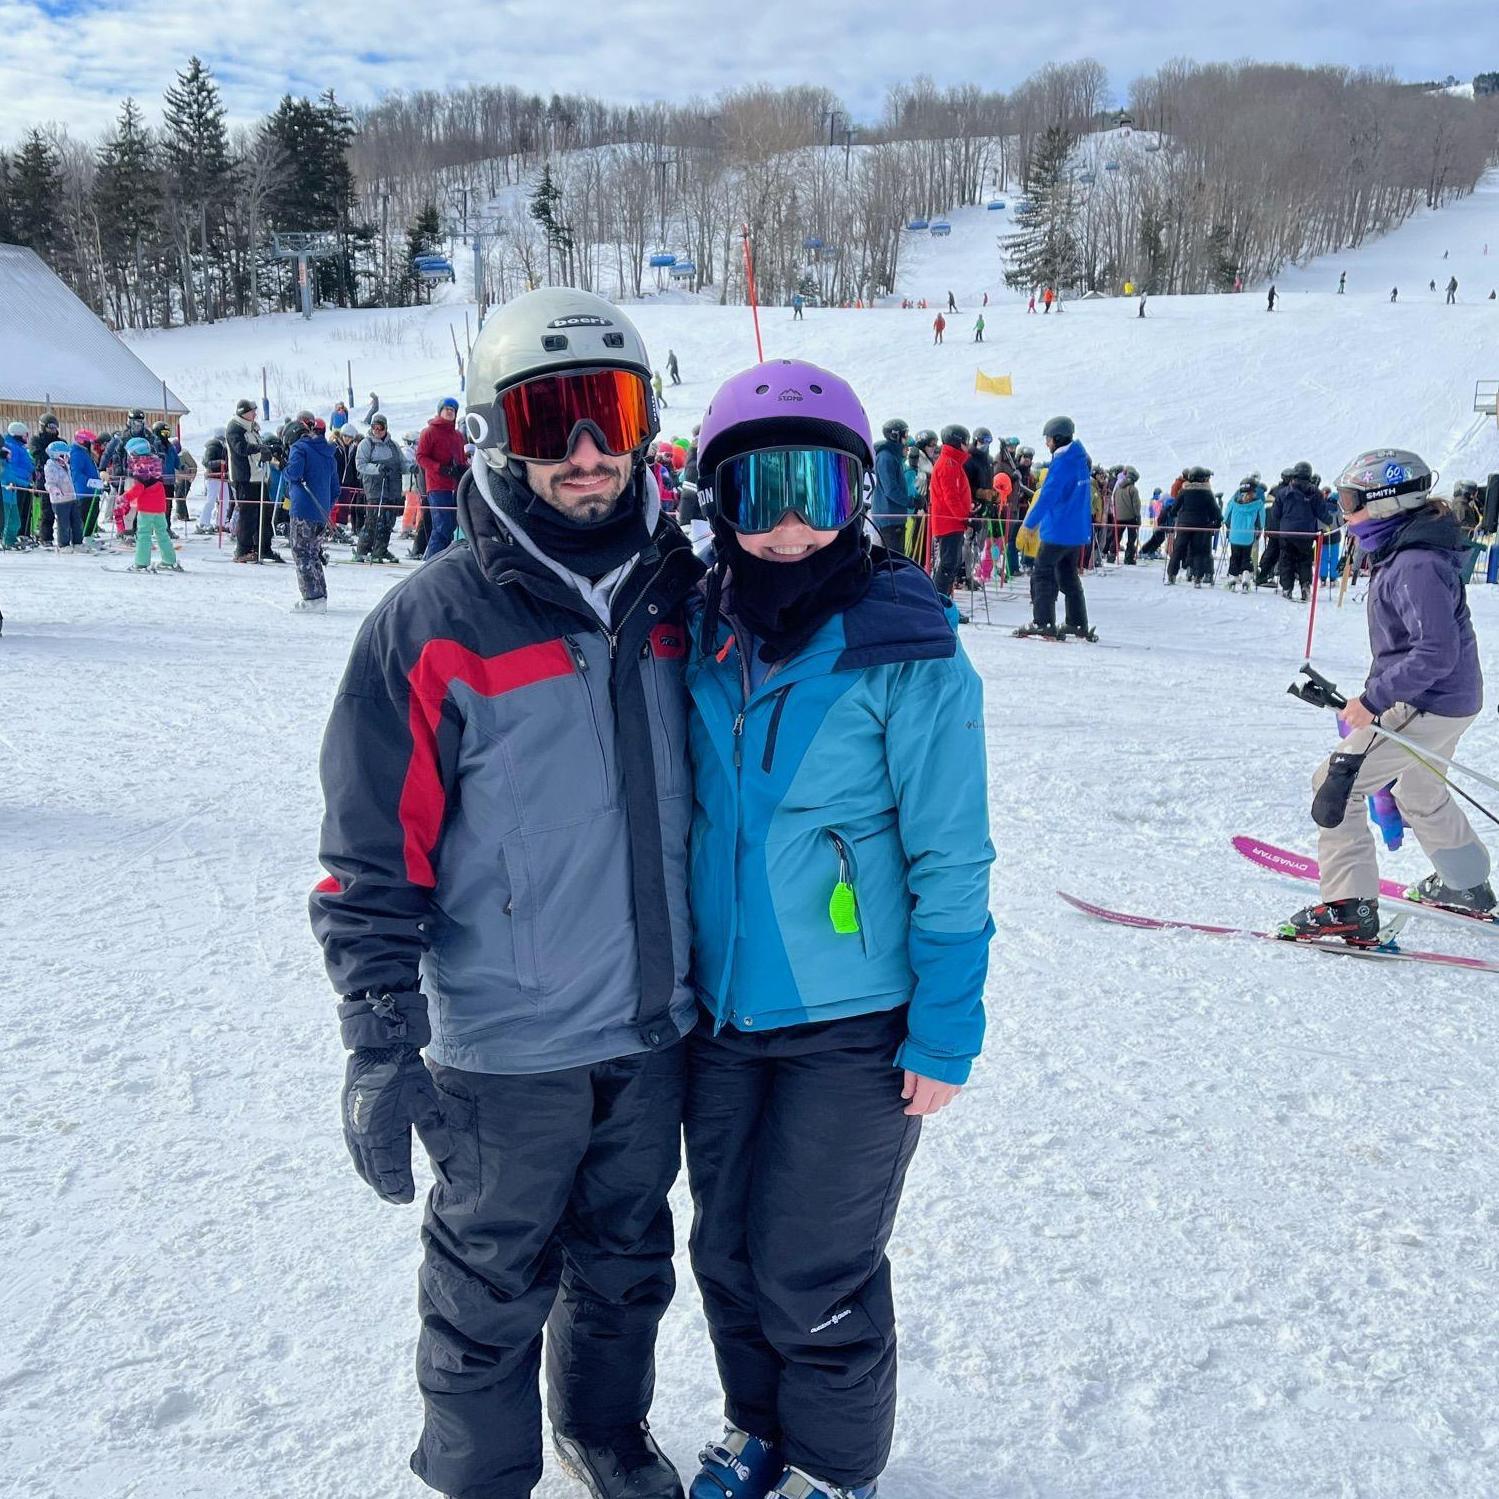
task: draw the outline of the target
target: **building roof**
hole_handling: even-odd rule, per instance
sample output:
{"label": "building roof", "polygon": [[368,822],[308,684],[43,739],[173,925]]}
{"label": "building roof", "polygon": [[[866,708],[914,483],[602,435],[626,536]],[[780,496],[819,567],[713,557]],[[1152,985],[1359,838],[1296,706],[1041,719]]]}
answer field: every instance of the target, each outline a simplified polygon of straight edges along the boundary
{"label": "building roof", "polygon": [[[164,383],[53,272],[33,250],[0,243],[0,401],[162,411]],[[186,406],[168,389],[166,411],[184,414]]]}

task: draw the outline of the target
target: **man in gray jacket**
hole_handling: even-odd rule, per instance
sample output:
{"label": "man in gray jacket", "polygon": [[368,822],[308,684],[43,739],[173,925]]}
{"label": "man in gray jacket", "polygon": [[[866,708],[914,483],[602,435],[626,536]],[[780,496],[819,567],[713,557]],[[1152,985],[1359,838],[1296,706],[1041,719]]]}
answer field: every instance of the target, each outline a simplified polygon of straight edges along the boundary
{"label": "man in gray jacket", "polygon": [[362,627],[330,719],[322,757],[326,808],[312,917],[335,989],[349,1058],[343,1109],[345,1138],[359,1174],[385,1201],[412,1201],[411,1128],[422,1136],[436,1173],[424,1220],[417,1369],[427,1420],[411,1466],[430,1486],[458,1499],[527,1499],[542,1474],[538,1374],[545,1328],[550,1414],[558,1457],[597,1499],[683,1499],[680,1480],[649,1434],[656,1328],[674,1290],[668,1191],[678,1171],[685,1037],[695,1022],[686,891],[691,794],[686,751],[684,600],[704,569],[663,511],[643,456],[658,427],[647,353],[633,325],[610,304],[584,292],[545,287],[496,310],[473,348],[465,424],[476,455],[455,496],[467,545],[452,547],[379,602]]}
{"label": "man in gray jacket", "polygon": [[365,513],[354,556],[356,561],[399,565],[399,560],[390,552],[389,545],[392,530],[404,507],[403,479],[407,466],[400,444],[389,434],[386,417],[377,414],[371,422],[367,434],[360,440],[355,457],[355,469],[362,485],[365,499]]}

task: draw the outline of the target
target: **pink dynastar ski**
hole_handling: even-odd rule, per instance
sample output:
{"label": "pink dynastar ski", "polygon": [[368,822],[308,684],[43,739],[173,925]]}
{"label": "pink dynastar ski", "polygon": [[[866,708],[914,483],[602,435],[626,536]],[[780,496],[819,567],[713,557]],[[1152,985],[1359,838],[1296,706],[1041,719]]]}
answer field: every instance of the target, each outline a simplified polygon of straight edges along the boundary
{"label": "pink dynastar ski", "polygon": [[1117,911],[1088,901],[1059,890],[1058,895],[1071,906],[1087,915],[1115,924],[1153,931],[1184,930],[1206,935],[1275,941],[1289,948],[1312,949],[1326,953],[1389,961],[1418,962],[1459,968],[1464,970],[1499,973],[1499,962],[1460,955],[1388,948],[1357,948],[1338,940],[1288,941],[1268,931],[1151,917]]}
{"label": "pink dynastar ski", "polygon": [[[1258,866],[1293,879],[1316,884],[1319,879],[1319,866],[1316,860],[1247,835],[1237,835],[1232,840],[1234,848],[1244,857]],[[1499,935],[1499,919],[1489,916],[1472,916],[1406,898],[1404,886],[1392,880],[1380,879],[1379,901],[1394,904],[1403,914],[1441,921],[1451,925],[1479,929],[1491,935]]]}

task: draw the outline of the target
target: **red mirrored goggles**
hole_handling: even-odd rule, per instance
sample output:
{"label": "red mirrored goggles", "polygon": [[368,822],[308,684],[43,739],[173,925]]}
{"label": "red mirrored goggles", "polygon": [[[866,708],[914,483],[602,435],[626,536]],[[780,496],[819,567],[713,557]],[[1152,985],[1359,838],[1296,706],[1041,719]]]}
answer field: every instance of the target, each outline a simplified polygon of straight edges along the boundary
{"label": "red mirrored goggles", "polygon": [[492,440],[514,458],[541,463],[558,463],[567,459],[580,431],[586,429],[605,452],[620,457],[642,448],[660,430],[651,387],[641,374],[624,369],[584,369],[541,375],[503,391],[493,408],[496,427]]}

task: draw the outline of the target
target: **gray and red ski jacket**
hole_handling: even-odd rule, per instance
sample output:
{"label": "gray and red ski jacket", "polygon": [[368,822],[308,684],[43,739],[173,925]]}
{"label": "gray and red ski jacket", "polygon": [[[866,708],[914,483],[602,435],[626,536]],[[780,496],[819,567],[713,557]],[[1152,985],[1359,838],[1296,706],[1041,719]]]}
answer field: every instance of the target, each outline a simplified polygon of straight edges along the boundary
{"label": "gray and red ski jacket", "polygon": [[457,500],[468,545],[453,548],[386,595],[362,626],[328,723],[320,764],[326,804],[318,857],[329,874],[313,892],[310,914],[334,987],[343,995],[423,990],[429,998],[432,1060],[465,1070],[504,1074],[560,1070],[672,1045],[694,1025],[686,869],[692,802],[686,743],[684,599],[703,570],[680,531],[665,517],[614,598],[609,633],[575,590],[518,544],[465,476]]}

